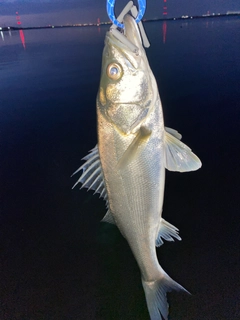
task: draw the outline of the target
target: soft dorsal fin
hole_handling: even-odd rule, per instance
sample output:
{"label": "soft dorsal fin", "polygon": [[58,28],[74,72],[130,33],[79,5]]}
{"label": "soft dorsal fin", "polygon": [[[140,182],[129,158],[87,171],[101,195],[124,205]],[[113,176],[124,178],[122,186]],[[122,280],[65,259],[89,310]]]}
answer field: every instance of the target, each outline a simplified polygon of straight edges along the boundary
{"label": "soft dorsal fin", "polygon": [[167,241],[174,241],[174,238],[181,240],[181,238],[178,233],[179,231],[180,230],[162,218],[161,219],[161,220],[158,234],[156,240],[156,246],[158,247],[162,245],[163,243],[163,242],[162,238]]}
{"label": "soft dorsal fin", "polygon": [[110,211],[109,209],[101,221],[103,222],[107,222],[111,224],[115,224],[115,221],[113,216],[111,212]]}
{"label": "soft dorsal fin", "polygon": [[183,143],[177,138],[171,134],[169,132],[165,131],[164,138],[165,160],[165,168],[166,168],[171,171],[186,172],[190,171],[194,171],[200,168],[202,164],[201,163],[200,159],[194,154],[188,146]]}

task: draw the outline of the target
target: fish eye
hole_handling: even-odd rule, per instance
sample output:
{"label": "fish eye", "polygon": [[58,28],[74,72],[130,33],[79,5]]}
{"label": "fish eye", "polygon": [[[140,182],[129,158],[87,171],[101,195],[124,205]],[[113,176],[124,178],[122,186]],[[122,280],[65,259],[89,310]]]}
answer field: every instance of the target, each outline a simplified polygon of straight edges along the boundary
{"label": "fish eye", "polygon": [[121,65],[120,65],[116,63],[112,63],[108,65],[107,69],[107,73],[108,77],[114,80],[117,80],[121,78],[123,73],[123,71]]}

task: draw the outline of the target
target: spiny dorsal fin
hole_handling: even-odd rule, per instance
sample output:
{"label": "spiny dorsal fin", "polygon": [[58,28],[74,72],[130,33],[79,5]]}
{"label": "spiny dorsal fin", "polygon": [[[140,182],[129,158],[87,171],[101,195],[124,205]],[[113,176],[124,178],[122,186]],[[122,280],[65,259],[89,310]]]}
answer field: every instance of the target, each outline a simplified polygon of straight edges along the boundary
{"label": "spiny dorsal fin", "polygon": [[83,184],[82,185],[81,188],[88,188],[88,190],[94,190],[95,192],[100,194],[100,197],[104,198],[108,204],[107,194],[104,183],[104,181],[101,164],[99,154],[98,147],[97,145],[91,150],[90,150],[89,154],[82,159],[87,161],[78,169],[74,172],[72,176],[74,175],[81,170],[82,170],[82,174],[74,185],[73,188],[79,183]]}
{"label": "spiny dorsal fin", "polygon": [[98,145],[97,145],[91,150],[90,150],[89,154],[82,159],[87,161],[83,165],[72,174],[72,176],[82,170],[82,173],[80,177],[74,185],[73,188],[79,183],[82,184],[81,188],[88,188],[88,190],[95,190],[94,194],[99,193],[102,198],[106,201],[106,205],[108,210],[102,221],[110,223],[115,224],[114,219],[110,211],[107,193],[105,186],[99,154]]}

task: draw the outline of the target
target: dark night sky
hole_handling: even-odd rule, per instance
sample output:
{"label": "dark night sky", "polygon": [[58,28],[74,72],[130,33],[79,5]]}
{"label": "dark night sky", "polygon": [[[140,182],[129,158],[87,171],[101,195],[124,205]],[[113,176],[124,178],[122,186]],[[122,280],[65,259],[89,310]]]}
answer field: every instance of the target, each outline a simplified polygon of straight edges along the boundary
{"label": "dark night sky", "polygon": [[[108,17],[106,13],[106,0],[22,0],[0,0],[0,26],[16,25],[15,11],[19,11],[23,26],[42,26],[50,24],[82,23],[87,22],[95,22],[98,17],[103,21],[109,21]],[[208,11],[218,13],[225,13],[228,11],[233,11],[240,10],[240,0],[167,0],[168,13],[168,17],[175,17],[183,15],[200,15],[204,14]],[[147,0],[147,10],[144,18],[162,17],[163,0]],[[128,1],[129,0],[116,0],[116,16]]]}

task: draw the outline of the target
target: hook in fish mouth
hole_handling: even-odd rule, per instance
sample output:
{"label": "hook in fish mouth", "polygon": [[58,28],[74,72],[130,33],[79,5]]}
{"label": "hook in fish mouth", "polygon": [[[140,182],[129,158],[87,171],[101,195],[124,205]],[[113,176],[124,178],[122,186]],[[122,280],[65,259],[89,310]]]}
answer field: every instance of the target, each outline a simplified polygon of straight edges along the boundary
{"label": "hook in fish mouth", "polygon": [[[138,55],[139,49],[142,45],[142,42],[143,42],[144,47],[149,48],[150,44],[146,35],[142,22],[133,19],[137,17],[138,13],[136,6],[134,6],[132,1],[129,1],[129,2],[126,6],[121,13],[118,18],[123,23],[121,28],[123,32],[119,31],[118,26],[114,23],[110,28],[110,32],[114,35],[116,39],[126,45],[130,50]],[[133,37],[134,34],[138,36],[140,41],[136,43],[132,41],[135,37]],[[132,15],[128,14],[130,10]],[[128,36],[128,34],[129,33],[132,35]],[[140,1],[144,1],[146,0],[142,0]]]}

